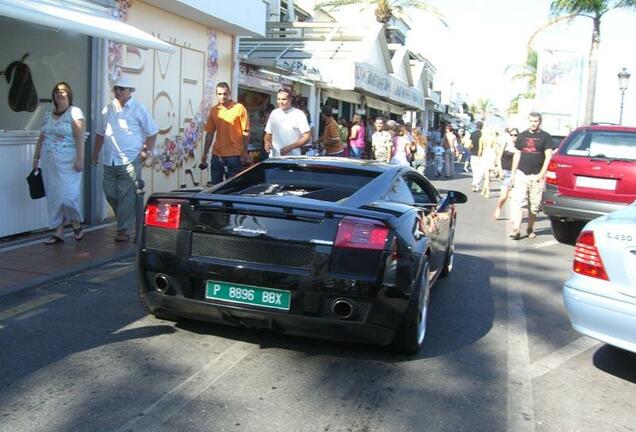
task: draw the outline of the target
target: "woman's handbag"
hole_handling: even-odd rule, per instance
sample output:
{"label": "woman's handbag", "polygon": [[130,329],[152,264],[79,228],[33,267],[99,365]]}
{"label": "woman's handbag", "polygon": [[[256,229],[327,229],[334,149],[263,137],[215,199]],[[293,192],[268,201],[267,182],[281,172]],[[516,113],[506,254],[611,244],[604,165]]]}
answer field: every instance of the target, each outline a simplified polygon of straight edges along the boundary
{"label": "woman's handbag", "polygon": [[37,169],[33,169],[26,179],[29,187],[29,191],[31,199],[39,199],[45,196],[45,192],[44,185],[42,177],[42,172],[40,168],[35,168]]}

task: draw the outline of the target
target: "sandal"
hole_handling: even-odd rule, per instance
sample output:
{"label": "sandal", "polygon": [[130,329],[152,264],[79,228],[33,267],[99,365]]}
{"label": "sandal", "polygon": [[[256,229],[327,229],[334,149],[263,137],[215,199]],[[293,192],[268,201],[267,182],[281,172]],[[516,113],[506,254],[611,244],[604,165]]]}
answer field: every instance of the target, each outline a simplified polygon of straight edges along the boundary
{"label": "sandal", "polygon": [[115,239],[114,237],[115,242],[126,242],[130,240],[130,237],[128,233],[124,231],[119,231],[115,237]]}
{"label": "sandal", "polygon": [[53,235],[43,243],[46,245],[52,245],[65,242],[64,241],[64,239],[56,235]]}
{"label": "sandal", "polygon": [[533,239],[537,237],[536,233],[532,229],[528,229],[527,232],[527,234],[528,238]]}
{"label": "sandal", "polygon": [[74,237],[75,241],[79,242],[80,241],[83,239],[85,234],[81,227],[77,228],[73,228]]}
{"label": "sandal", "polygon": [[508,234],[508,237],[513,240],[519,240],[521,236],[519,231],[516,230]]}

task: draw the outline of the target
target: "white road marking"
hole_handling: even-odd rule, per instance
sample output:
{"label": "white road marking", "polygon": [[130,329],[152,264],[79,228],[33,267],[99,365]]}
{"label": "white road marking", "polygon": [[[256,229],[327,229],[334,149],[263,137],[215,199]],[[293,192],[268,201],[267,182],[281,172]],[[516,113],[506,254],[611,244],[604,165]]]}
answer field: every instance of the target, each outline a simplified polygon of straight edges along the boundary
{"label": "white road marking", "polygon": [[601,346],[602,342],[583,336],[571,343],[553,352],[547,356],[533,363],[530,368],[530,373],[533,379],[538,378],[552,371],[571,359],[590,349]]}
{"label": "white road marking", "polygon": [[0,321],[2,321],[24,313],[31,310],[35,309],[61,298],[66,296],[64,294],[56,293],[52,293],[47,295],[40,297],[30,301],[11,308],[4,310],[0,313]]}
{"label": "white road marking", "polygon": [[91,278],[86,281],[97,284],[110,280],[128,273],[134,270],[134,264],[127,263],[126,265],[104,273],[98,276]]}
{"label": "white road marking", "polygon": [[526,316],[523,295],[521,291],[521,285],[515,276],[519,266],[519,252],[514,251],[509,244],[506,248],[506,279],[508,307],[508,346],[507,409],[507,430],[518,432],[535,432],[535,422],[532,381],[529,371],[529,351]]}
{"label": "white road marking", "polygon": [[549,240],[551,241],[547,241],[543,242],[530,246],[519,249],[519,253],[524,251],[538,249],[555,245],[559,244],[559,242],[555,240]]}
{"label": "white road marking", "polygon": [[125,432],[132,430],[136,432],[153,432],[188,405],[193,400],[222,378],[246,357],[257,349],[255,345],[237,341],[217,357],[176,387],[171,390],[158,400],[145,409],[137,416],[116,431]]}

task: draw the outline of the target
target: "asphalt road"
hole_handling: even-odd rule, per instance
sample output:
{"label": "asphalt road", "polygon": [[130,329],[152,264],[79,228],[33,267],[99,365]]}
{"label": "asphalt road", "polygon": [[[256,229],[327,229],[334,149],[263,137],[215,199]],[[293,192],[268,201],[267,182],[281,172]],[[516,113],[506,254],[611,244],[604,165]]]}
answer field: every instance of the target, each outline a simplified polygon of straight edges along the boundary
{"label": "asphalt road", "polygon": [[[31,291],[0,299],[0,431],[13,431],[479,431],[636,431],[636,356],[579,335],[571,329],[561,300],[560,287],[570,272],[572,248],[553,241],[546,219],[540,219],[537,239],[507,240],[505,222],[490,218],[496,197],[487,200],[469,191],[469,202],[460,208],[454,273],[435,285],[424,350],[416,357],[397,356],[385,349],[285,336],[265,331],[239,329],[187,321],[176,324],[148,317],[137,300],[132,262],[120,261]],[[435,182],[439,188],[471,189],[466,176],[455,180]]]}

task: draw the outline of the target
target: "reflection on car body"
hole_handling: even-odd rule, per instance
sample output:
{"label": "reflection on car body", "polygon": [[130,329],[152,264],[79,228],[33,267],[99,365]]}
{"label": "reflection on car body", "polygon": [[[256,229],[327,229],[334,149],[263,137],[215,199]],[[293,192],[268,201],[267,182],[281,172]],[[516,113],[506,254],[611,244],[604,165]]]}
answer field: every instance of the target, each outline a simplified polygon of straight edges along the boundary
{"label": "reflection on car body", "polygon": [[412,169],[370,161],[358,161],[339,158],[288,157],[268,160],[250,168],[225,183],[203,190],[153,194],[148,201],[142,241],[138,250],[139,292],[143,303],[155,316],[174,319],[185,317],[233,325],[267,328],[294,334],[383,345],[393,343],[403,352],[416,353],[424,340],[430,288],[437,278],[446,276],[452,271],[456,217],[455,204],[465,202],[466,195],[452,191],[442,196],[427,179]]}

